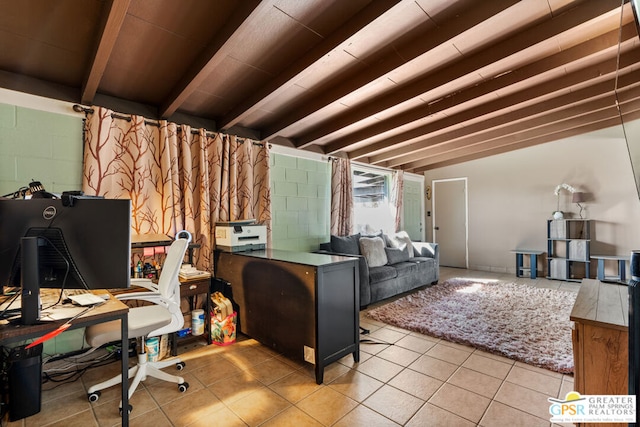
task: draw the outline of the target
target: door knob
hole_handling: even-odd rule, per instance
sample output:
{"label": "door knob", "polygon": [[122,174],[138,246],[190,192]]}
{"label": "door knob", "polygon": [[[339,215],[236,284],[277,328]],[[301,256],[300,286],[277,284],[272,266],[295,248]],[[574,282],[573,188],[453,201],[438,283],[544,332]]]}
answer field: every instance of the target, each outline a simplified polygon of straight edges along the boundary
{"label": "door knob", "polygon": [[435,230],[439,230],[439,227],[435,226],[434,229]]}

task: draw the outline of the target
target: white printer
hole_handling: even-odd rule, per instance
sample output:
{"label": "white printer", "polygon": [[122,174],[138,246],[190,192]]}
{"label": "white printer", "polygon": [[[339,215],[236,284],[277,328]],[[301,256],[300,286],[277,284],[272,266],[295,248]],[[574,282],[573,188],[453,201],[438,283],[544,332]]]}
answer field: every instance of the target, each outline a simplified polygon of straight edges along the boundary
{"label": "white printer", "polygon": [[227,252],[236,252],[266,249],[267,233],[266,226],[256,224],[255,220],[242,220],[244,221],[217,222],[215,227],[216,249]]}

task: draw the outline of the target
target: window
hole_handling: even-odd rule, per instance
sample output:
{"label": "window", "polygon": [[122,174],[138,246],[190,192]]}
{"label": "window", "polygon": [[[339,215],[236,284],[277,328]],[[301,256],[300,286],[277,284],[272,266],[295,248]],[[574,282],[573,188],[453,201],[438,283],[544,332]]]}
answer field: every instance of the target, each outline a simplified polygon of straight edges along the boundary
{"label": "window", "polygon": [[391,172],[354,165],[352,164],[354,208],[354,233],[373,234],[382,230],[386,233],[392,233],[394,230],[394,210],[391,204],[390,194],[392,185],[392,176]]}

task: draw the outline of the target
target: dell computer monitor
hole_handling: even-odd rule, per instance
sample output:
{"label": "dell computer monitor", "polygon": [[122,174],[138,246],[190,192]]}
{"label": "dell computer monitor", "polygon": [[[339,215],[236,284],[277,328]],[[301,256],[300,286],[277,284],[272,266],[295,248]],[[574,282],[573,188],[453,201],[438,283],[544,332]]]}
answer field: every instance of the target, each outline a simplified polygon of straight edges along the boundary
{"label": "dell computer monitor", "polygon": [[79,197],[67,199],[0,200],[0,284],[4,287],[19,287],[22,273],[21,241],[26,237],[37,237],[37,264],[39,286],[43,288],[76,289],[105,289],[130,287],[130,263],[131,205],[130,200]]}

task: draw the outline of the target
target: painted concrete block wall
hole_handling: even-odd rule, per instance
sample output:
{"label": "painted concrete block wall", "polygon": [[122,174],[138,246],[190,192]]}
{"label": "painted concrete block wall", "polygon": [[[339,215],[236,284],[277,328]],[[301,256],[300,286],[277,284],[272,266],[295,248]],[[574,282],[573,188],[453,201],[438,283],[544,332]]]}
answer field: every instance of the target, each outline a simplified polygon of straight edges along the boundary
{"label": "painted concrete block wall", "polygon": [[57,192],[81,189],[82,158],[83,152],[82,139],[83,126],[82,118],[31,109],[12,105],[0,104],[0,195],[8,194],[28,184],[33,180],[40,181],[48,191]]}
{"label": "painted concrete block wall", "polygon": [[275,153],[271,153],[270,162],[271,166],[270,173],[272,204],[272,247],[275,249],[305,251],[317,250],[319,244],[329,240],[330,218],[330,166],[327,161],[321,161]]}

